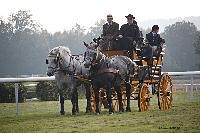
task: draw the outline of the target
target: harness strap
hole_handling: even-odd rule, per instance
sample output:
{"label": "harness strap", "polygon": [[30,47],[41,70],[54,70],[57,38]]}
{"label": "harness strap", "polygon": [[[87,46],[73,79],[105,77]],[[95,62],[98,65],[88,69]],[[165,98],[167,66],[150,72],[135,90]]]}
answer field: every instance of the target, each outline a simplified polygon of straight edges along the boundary
{"label": "harness strap", "polygon": [[112,68],[103,68],[105,69],[101,69],[97,71],[97,74],[107,73],[111,73],[118,74],[119,72],[119,70]]}

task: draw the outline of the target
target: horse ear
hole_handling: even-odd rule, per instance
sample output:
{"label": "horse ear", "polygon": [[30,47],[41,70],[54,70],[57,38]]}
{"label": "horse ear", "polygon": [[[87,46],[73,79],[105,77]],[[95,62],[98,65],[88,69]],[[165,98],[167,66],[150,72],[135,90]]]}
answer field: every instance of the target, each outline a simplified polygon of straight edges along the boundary
{"label": "horse ear", "polygon": [[88,46],[88,44],[84,42],[84,44],[87,48]]}
{"label": "horse ear", "polygon": [[97,40],[95,37],[93,40],[96,44]]}

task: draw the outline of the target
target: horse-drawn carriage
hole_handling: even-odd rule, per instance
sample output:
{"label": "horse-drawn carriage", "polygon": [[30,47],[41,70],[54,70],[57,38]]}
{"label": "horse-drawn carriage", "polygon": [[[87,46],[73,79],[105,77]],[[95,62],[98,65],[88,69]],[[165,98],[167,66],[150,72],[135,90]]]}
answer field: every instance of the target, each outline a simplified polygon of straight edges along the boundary
{"label": "horse-drawn carriage", "polygon": [[[115,111],[123,112],[124,110],[131,111],[130,106],[130,100],[138,100],[139,111],[147,111],[149,107],[152,95],[156,94],[158,98],[158,105],[161,110],[168,109],[172,107],[172,102],[173,88],[172,81],[170,77],[167,73],[161,73],[161,69],[163,62],[164,51],[159,52],[158,56],[152,57],[150,61],[141,54],[144,48],[141,44],[141,48],[136,48],[133,55],[132,60],[129,58],[130,54],[126,51],[121,50],[115,51],[99,51],[98,46],[100,45],[94,41],[90,44],[84,44],[88,48],[83,56],[73,56],[68,48],[60,46],[61,47],[56,47],[50,51],[47,59],[45,64],[48,64],[47,75],[51,76],[55,75],[55,77],[59,90],[61,109],[60,113],[64,115],[64,92],[66,87],[70,88],[72,95],[71,99],[72,105],[72,114],[79,112],[78,105],[78,96],[77,87],[83,83],[86,89],[86,93],[87,103],[86,112],[93,112],[100,113],[101,105],[108,106],[109,110],[109,113],[113,113],[113,109]],[[89,89],[91,84],[93,89]],[[87,80],[86,83],[82,81]],[[79,78],[83,76],[83,79]]]}
{"label": "horse-drawn carriage", "polygon": [[[162,47],[161,51],[155,57],[154,55],[152,60],[148,60],[141,54],[145,47],[141,47],[139,48],[135,48],[133,55],[133,61],[137,63],[137,68],[136,70],[132,70],[132,74],[130,77],[131,88],[130,91],[130,95],[126,95],[127,91],[125,83],[125,81],[122,82],[122,97],[123,109],[125,110],[127,103],[127,98],[130,102],[130,100],[138,100],[138,105],[139,111],[148,111],[150,104],[150,100],[152,97],[152,95],[157,95],[158,99],[158,103],[159,109],[164,110],[169,109],[173,106],[172,105],[173,87],[172,80],[168,73],[162,73],[161,70],[163,63],[163,57],[165,53]],[[127,51],[111,50],[113,51],[102,51],[102,53],[108,57],[117,56],[125,56],[129,57],[129,55]],[[112,105],[114,110],[118,112],[119,106],[119,102],[116,90],[114,89],[113,88],[111,95],[112,93]],[[99,92],[100,100],[100,107],[107,104],[106,101],[106,93],[105,89],[101,88]],[[96,107],[95,96],[93,90],[92,92],[91,99],[92,111],[95,112]]]}

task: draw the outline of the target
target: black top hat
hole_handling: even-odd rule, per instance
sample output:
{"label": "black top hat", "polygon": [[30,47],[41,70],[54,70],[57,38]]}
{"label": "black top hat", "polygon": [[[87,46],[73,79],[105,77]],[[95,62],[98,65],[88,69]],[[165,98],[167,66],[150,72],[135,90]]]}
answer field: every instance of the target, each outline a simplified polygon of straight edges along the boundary
{"label": "black top hat", "polygon": [[157,25],[153,25],[152,30],[152,31],[160,29],[159,28],[159,26]]}
{"label": "black top hat", "polygon": [[128,18],[129,17],[135,19],[135,17],[131,14],[127,14],[129,15],[124,17]]}

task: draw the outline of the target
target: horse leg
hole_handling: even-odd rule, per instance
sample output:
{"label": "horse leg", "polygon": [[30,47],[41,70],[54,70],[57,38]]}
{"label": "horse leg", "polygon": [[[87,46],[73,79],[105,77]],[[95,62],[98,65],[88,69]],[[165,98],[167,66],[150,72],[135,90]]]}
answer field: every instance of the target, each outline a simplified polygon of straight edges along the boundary
{"label": "horse leg", "polygon": [[94,88],[95,94],[96,108],[96,114],[100,114],[99,103],[99,88]]}
{"label": "horse leg", "polygon": [[60,114],[63,115],[65,114],[64,107],[64,100],[65,100],[63,95],[64,94],[60,93]]}
{"label": "horse leg", "polygon": [[117,95],[119,104],[119,112],[124,112],[122,101],[122,93],[121,86],[121,82],[118,82],[116,86]]}
{"label": "horse leg", "polygon": [[128,78],[126,80],[126,91],[127,103],[126,112],[131,112],[130,105],[130,95],[131,85]]}
{"label": "horse leg", "polygon": [[72,104],[72,115],[75,115],[76,113],[76,89],[75,88],[73,89],[72,90],[71,102]]}
{"label": "horse leg", "polygon": [[84,84],[86,91],[86,96],[87,102],[86,109],[86,113],[90,113],[91,111],[91,95],[90,88],[90,84],[85,84],[87,83]]}
{"label": "horse leg", "polygon": [[77,88],[75,94],[76,106],[75,104],[76,108],[76,112],[79,113],[78,98],[78,93]]}
{"label": "horse leg", "polygon": [[112,100],[111,95],[111,88],[107,87],[106,86],[106,91],[108,104],[109,110],[109,114],[113,114]]}

